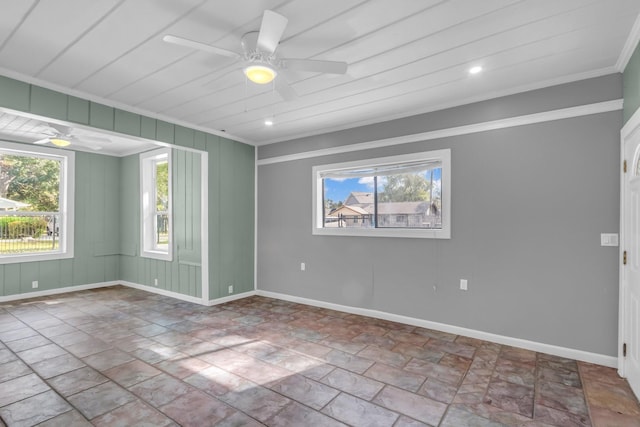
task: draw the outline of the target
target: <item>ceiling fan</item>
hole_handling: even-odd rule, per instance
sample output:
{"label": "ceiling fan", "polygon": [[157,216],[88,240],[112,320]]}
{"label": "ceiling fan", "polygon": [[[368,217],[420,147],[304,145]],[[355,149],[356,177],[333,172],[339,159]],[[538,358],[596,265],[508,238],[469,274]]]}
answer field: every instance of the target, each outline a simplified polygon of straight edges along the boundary
{"label": "ceiling fan", "polygon": [[[233,58],[244,62],[243,71],[247,78],[256,84],[266,84],[272,82],[277,76],[279,71],[290,70],[337,74],[345,74],[348,66],[347,62],[285,58],[278,57],[276,51],[289,19],[270,10],[264,10],[260,31],[254,31],[244,34],[241,40],[242,53],[236,52],[200,42],[172,35],[165,35],[162,39],[166,42],[191,48],[214,54]],[[296,98],[296,92],[285,82],[278,78],[275,82],[275,89],[286,101]]]}
{"label": "ceiling fan", "polygon": [[66,147],[72,144],[76,144],[80,146],[89,148],[93,150],[102,150],[100,143],[111,142],[109,138],[90,135],[82,135],[75,133],[71,127],[57,124],[45,123],[41,134],[48,135],[48,137],[32,142],[37,145],[52,144],[59,147]]}

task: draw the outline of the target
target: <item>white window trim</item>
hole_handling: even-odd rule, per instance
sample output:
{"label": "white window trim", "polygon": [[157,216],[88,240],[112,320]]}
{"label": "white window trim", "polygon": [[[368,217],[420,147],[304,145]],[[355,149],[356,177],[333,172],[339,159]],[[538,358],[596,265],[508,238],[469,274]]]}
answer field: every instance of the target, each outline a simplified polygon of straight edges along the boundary
{"label": "white window trim", "polygon": [[[451,239],[451,149],[442,149],[409,154],[315,166],[312,169],[312,235],[319,235],[375,237],[427,238],[444,239]],[[408,162],[436,160],[442,161],[442,229],[428,229],[376,228],[323,228],[323,217],[322,182],[321,173],[326,171],[333,170],[380,166]]]}
{"label": "white window trim", "polygon": [[[173,257],[173,214],[172,191],[172,154],[170,148],[161,148],[140,154],[140,257],[150,258],[167,261],[172,261]],[[151,203],[155,203],[155,196],[154,171],[152,167],[154,161],[166,156],[168,163],[168,183],[169,203],[168,220],[169,226],[168,247],[167,251],[163,251],[154,249],[155,231],[155,223],[153,216],[156,210],[151,208]]]}
{"label": "white window trim", "polygon": [[74,203],[75,185],[75,152],[66,150],[0,141],[0,148],[4,151],[13,152],[17,155],[32,155],[61,161],[61,166],[59,187],[60,189],[59,212],[61,224],[60,228],[64,231],[60,237],[59,250],[49,252],[14,255],[0,255],[0,264],[67,259],[74,257],[74,217],[75,207]]}

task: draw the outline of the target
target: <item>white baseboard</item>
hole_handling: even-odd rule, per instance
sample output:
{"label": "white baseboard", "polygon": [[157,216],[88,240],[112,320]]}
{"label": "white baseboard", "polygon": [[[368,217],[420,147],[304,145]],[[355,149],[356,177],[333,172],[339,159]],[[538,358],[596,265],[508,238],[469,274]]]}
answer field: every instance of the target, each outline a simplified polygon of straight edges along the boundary
{"label": "white baseboard", "polygon": [[118,285],[125,286],[185,301],[202,305],[211,306],[225,303],[255,295],[257,294],[255,290],[207,301],[205,301],[201,298],[191,296],[150,286],[122,280],[112,281],[65,287],[48,290],[24,293],[17,294],[6,296],[0,296],[0,303],[12,301],[53,295],[72,292]]}
{"label": "white baseboard", "polygon": [[348,306],[268,291],[257,290],[256,295],[283,300],[360,315],[411,325],[464,336],[539,352],[615,368],[618,362],[616,357],[594,353],[516,338],[445,324],[426,320],[369,309]]}
{"label": "white baseboard", "polygon": [[54,295],[72,292],[92,289],[106,287],[121,284],[121,281],[107,281],[109,282],[104,282],[82,285],[71,286],[47,290],[23,293],[5,296],[0,296],[0,303],[32,298]]}
{"label": "white baseboard", "polygon": [[250,291],[206,301],[201,298],[190,296],[146,285],[125,281],[118,281],[122,285],[141,290],[162,295],[189,302],[207,306],[211,306],[225,303],[255,295],[255,291]]}
{"label": "white baseboard", "polygon": [[150,286],[122,280],[117,282],[118,283],[128,287],[145,291],[173,298],[180,300],[203,305],[207,305],[202,298],[195,297],[171,291],[166,290],[151,286]]}
{"label": "white baseboard", "polygon": [[121,280],[73,286],[55,289],[4,296],[0,296],[0,303],[19,300],[99,288],[117,285],[121,285],[181,300],[203,305],[212,306],[256,295],[324,308],[396,322],[479,339],[496,343],[596,364],[614,368],[618,366],[618,359],[615,357],[542,343],[465,328],[426,320],[369,309],[342,305],[318,300],[261,290],[254,290],[207,301],[203,299],[145,285]]}
{"label": "white baseboard", "polygon": [[213,300],[209,300],[206,305],[211,306],[212,306],[225,303],[252,296],[256,295],[256,290],[251,290],[253,291],[249,291],[234,295],[230,295],[225,297],[218,298]]}

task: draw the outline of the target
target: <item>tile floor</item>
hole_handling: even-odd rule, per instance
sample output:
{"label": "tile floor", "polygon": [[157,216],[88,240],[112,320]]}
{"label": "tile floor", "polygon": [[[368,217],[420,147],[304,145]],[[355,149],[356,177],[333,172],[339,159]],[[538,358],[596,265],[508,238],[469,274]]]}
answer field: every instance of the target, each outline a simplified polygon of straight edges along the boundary
{"label": "tile floor", "polygon": [[252,426],[447,426],[640,426],[640,408],[627,383],[608,368],[425,329],[261,297],[252,297],[213,307],[205,307],[133,289],[118,286],[102,289],[0,304],[0,425],[19,426]]}

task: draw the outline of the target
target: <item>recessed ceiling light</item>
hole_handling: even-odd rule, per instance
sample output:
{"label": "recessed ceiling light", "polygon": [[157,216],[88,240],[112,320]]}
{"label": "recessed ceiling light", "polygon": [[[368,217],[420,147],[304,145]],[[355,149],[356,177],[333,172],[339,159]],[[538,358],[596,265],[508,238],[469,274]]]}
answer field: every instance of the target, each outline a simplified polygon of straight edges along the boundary
{"label": "recessed ceiling light", "polygon": [[469,69],[469,71],[470,74],[477,74],[481,72],[482,71],[482,67],[480,66],[475,66]]}
{"label": "recessed ceiling light", "polygon": [[268,119],[267,118],[264,122],[265,125],[268,126],[273,126],[273,124],[274,124],[272,120]]}

